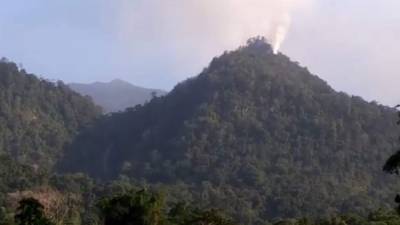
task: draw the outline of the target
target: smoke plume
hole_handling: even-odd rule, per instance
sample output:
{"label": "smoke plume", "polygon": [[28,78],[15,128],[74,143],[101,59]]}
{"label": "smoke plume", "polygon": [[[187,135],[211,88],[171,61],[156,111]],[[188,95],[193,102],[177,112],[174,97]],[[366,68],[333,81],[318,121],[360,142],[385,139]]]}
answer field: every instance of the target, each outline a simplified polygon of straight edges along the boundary
{"label": "smoke plume", "polygon": [[276,26],[275,31],[271,34],[268,36],[272,36],[268,39],[272,42],[273,50],[274,54],[277,54],[286,37],[287,34],[290,27],[291,21],[291,17],[289,13],[287,13],[283,15],[282,20],[281,22],[275,25]]}
{"label": "smoke plume", "polygon": [[278,52],[289,30],[293,14],[297,10],[310,7],[313,0],[167,0],[123,0],[119,14],[120,35],[128,47],[132,47],[132,52],[148,55],[148,49],[158,49],[157,55],[147,57],[161,57],[165,59],[165,63],[169,65],[169,71],[175,64],[177,69],[176,74],[194,67],[193,61],[198,65],[206,65],[211,58],[225,50],[232,50],[245,43],[248,38],[263,35],[273,47],[275,53]]}

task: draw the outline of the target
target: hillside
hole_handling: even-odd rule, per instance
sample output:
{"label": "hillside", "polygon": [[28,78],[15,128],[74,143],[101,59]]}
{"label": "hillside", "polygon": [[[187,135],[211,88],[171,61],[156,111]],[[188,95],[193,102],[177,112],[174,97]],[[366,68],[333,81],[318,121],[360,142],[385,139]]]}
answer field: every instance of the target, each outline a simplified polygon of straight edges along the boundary
{"label": "hillside", "polygon": [[35,167],[50,168],[62,156],[64,147],[78,132],[82,128],[95,119],[100,114],[100,109],[93,104],[90,100],[74,92],[61,82],[53,83],[37,78],[36,76],[18,68],[15,64],[3,58],[0,62],[0,156],[5,155],[20,163]]}
{"label": "hillside", "polygon": [[101,106],[106,113],[113,112],[122,111],[129,107],[133,107],[139,104],[143,104],[148,101],[152,98],[153,92],[156,96],[160,96],[166,94],[166,92],[161,90],[151,89],[141,87],[133,85],[125,81],[120,80],[116,79],[107,83],[97,82],[89,84],[73,83],[69,84],[69,87],[79,93],[85,96],[90,96],[97,105]]}
{"label": "hillside", "polygon": [[209,66],[200,75],[180,83],[166,96],[155,98],[143,106],[138,106],[125,112],[104,116],[102,120],[80,135],[71,146],[60,167],[65,172],[86,172],[94,177],[108,180],[126,176],[138,183],[158,186],[174,192],[176,197],[194,201],[206,206],[223,208],[243,224],[265,224],[266,220],[282,217],[319,216],[353,212],[364,213],[371,209],[390,206],[397,183],[386,176],[381,170],[386,158],[392,153],[396,146],[395,110],[375,103],[369,103],[360,98],[335,91],[325,82],[282,54],[274,55],[269,45],[262,39],[251,39],[248,45],[213,59]]}

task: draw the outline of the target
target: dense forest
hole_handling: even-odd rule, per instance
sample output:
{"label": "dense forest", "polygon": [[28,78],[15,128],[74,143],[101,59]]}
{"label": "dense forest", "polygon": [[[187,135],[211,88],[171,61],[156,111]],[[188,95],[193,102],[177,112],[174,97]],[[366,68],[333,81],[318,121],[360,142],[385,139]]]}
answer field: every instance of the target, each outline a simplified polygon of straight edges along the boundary
{"label": "dense forest", "polygon": [[[81,129],[95,121],[101,114],[100,108],[94,105],[91,100],[71,90],[61,82],[56,83],[47,81],[27,72],[3,57],[0,61],[0,224],[10,225],[8,216],[14,209],[15,197],[20,198],[26,194],[33,195],[43,200],[46,195],[50,196],[54,193],[58,193],[55,185],[51,185],[53,167],[63,155],[65,147],[71,142]],[[43,191],[54,189],[53,192]]]}
{"label": "dense forest", "polygon": [[248,45],[214,59],[200,75],[180,83],[167,96],[154,98],[150,103],[106,116],[78,136],[68,150],[60,168],[63,172],[84,172],[95,178],[107,181],[122,177],[133,182],[165,187],[181,198],[209,207],[223,208],[241,224],[262,224],[270,219],[305,216],[315,217],[350,212],[364,214],[380,207],[391,207],[392,198],[398,183],[380,170],[386,159],[393,151],[397,143],[394,109],[335,91],[325,82],[282,54],[274,55],[270,46],[261,38],[250,39]]}
{"label": "dense forest", "polygon": [[62,82],[52,83],[29,73],[3,58],[0,66],[0,225],[237,225],[400,225],[400,217],[394,209],[393,199],[400,184],[397,179],[382,171],[399,174],[400,153],[390,156],[397,147],[396,109],[333,90],[328,84],[283,54],[273,54],[271,47],[263,38],[249,39],[247,45],[217,57],[197,76],[180,83],[166,96],[155,96],[148,103],[130,108],[123,112],[102,115],[100,110],[89,98],[76,93]]}
{"label": "dense forest", "polygon": [[55,83],[40,79],[34,75],[26,73],[24,69],[19,69],[15,63],[10,62],[6,59],[0,60],[0,155],[6,155],[11,157],[21,163],[28,164],[34,167],[42,167],[51,168],[62,155],[65,144],[69,143],[78,132],[78,130],[85,126],[95,119],[100,114],[100,109],[96,106],[88,99],[74,92],[61,82]]}

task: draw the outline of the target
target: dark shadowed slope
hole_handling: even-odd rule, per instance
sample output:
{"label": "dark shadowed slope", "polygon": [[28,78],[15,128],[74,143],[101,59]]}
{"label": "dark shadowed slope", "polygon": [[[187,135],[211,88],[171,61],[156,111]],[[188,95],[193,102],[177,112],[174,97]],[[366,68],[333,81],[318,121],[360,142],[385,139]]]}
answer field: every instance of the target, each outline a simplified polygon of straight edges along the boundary
{"label": "dark shadowed slope", "polygon": [[91,97],[95,103],[102,107],[106,113],[109,112],[113,112],[122,111],[129,107],[133,107],[139,104],[143,104],[151,99],[154,96],[152,95],[161,96],[167,93],[161,90],[145,88],[133,85],[125,81],[119,80],[117,79],[107,83],[99,82],[88,84],[72,83],[68,85],[73,89],[83,95],[87,95]]}
{"label": "dark shadowed slope", "polygon": [[271,47],[261,39],[252,39],[247,46],[213,59],[210,65],[198,76],[178,84],[168,95],[154,99],[149,103],[124,112],[108,116],[76,139],[61,166],[65,171],[84,171],[97,178],[112,179],[122,175],[137,181],[153,184],[161,184],[175,191],[183,198],[192,199],[208,206],[224,208],[243,224],[262,224],[268,219],[280,217],[317,216],[339,212],[365,212],[370,208],[385,206],[390,203],[396,182],[387,182],[388,178],[381,172],[381,167],[396,145],[395,110],[375,103],[369,103],[360,98],[337,92],[325,82],[285,56],[272,54]]}

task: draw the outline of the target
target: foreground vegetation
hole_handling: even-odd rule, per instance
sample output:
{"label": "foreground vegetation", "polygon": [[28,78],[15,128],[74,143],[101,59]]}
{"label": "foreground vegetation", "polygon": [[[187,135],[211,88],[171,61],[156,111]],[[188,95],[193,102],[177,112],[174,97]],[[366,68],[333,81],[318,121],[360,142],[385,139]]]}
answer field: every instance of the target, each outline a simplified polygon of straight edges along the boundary
{"label": "foreground vegetation", "polygon": [[[214,209],[203,210],[187,204],[183,202],[166,204],[165,199],[162,195],[145,190],[135,191],[130,190],[124,193],[121,193],[108,198],[104,198],[96,203],[96,212],[90,221],[83,222],[76,218],[71,217],[57,218],[38,200],[32,197],[23,199],[19,201],[19,205],[15,212],[6,214],[4,210],[0,211],[0,225],[59,225],[65,224],[72,225],[88,224],[99,225],[237,225],[232,219],[224,215],[221,211]],[[396,225],[400,224],[400,217],[395,211],[389,211],[380,210],[371,213],[366,217],[362,217],[355,215],[345,215],[326,218],[312,219],[306,218],[271,221],[265,224],[284,225]]]}

